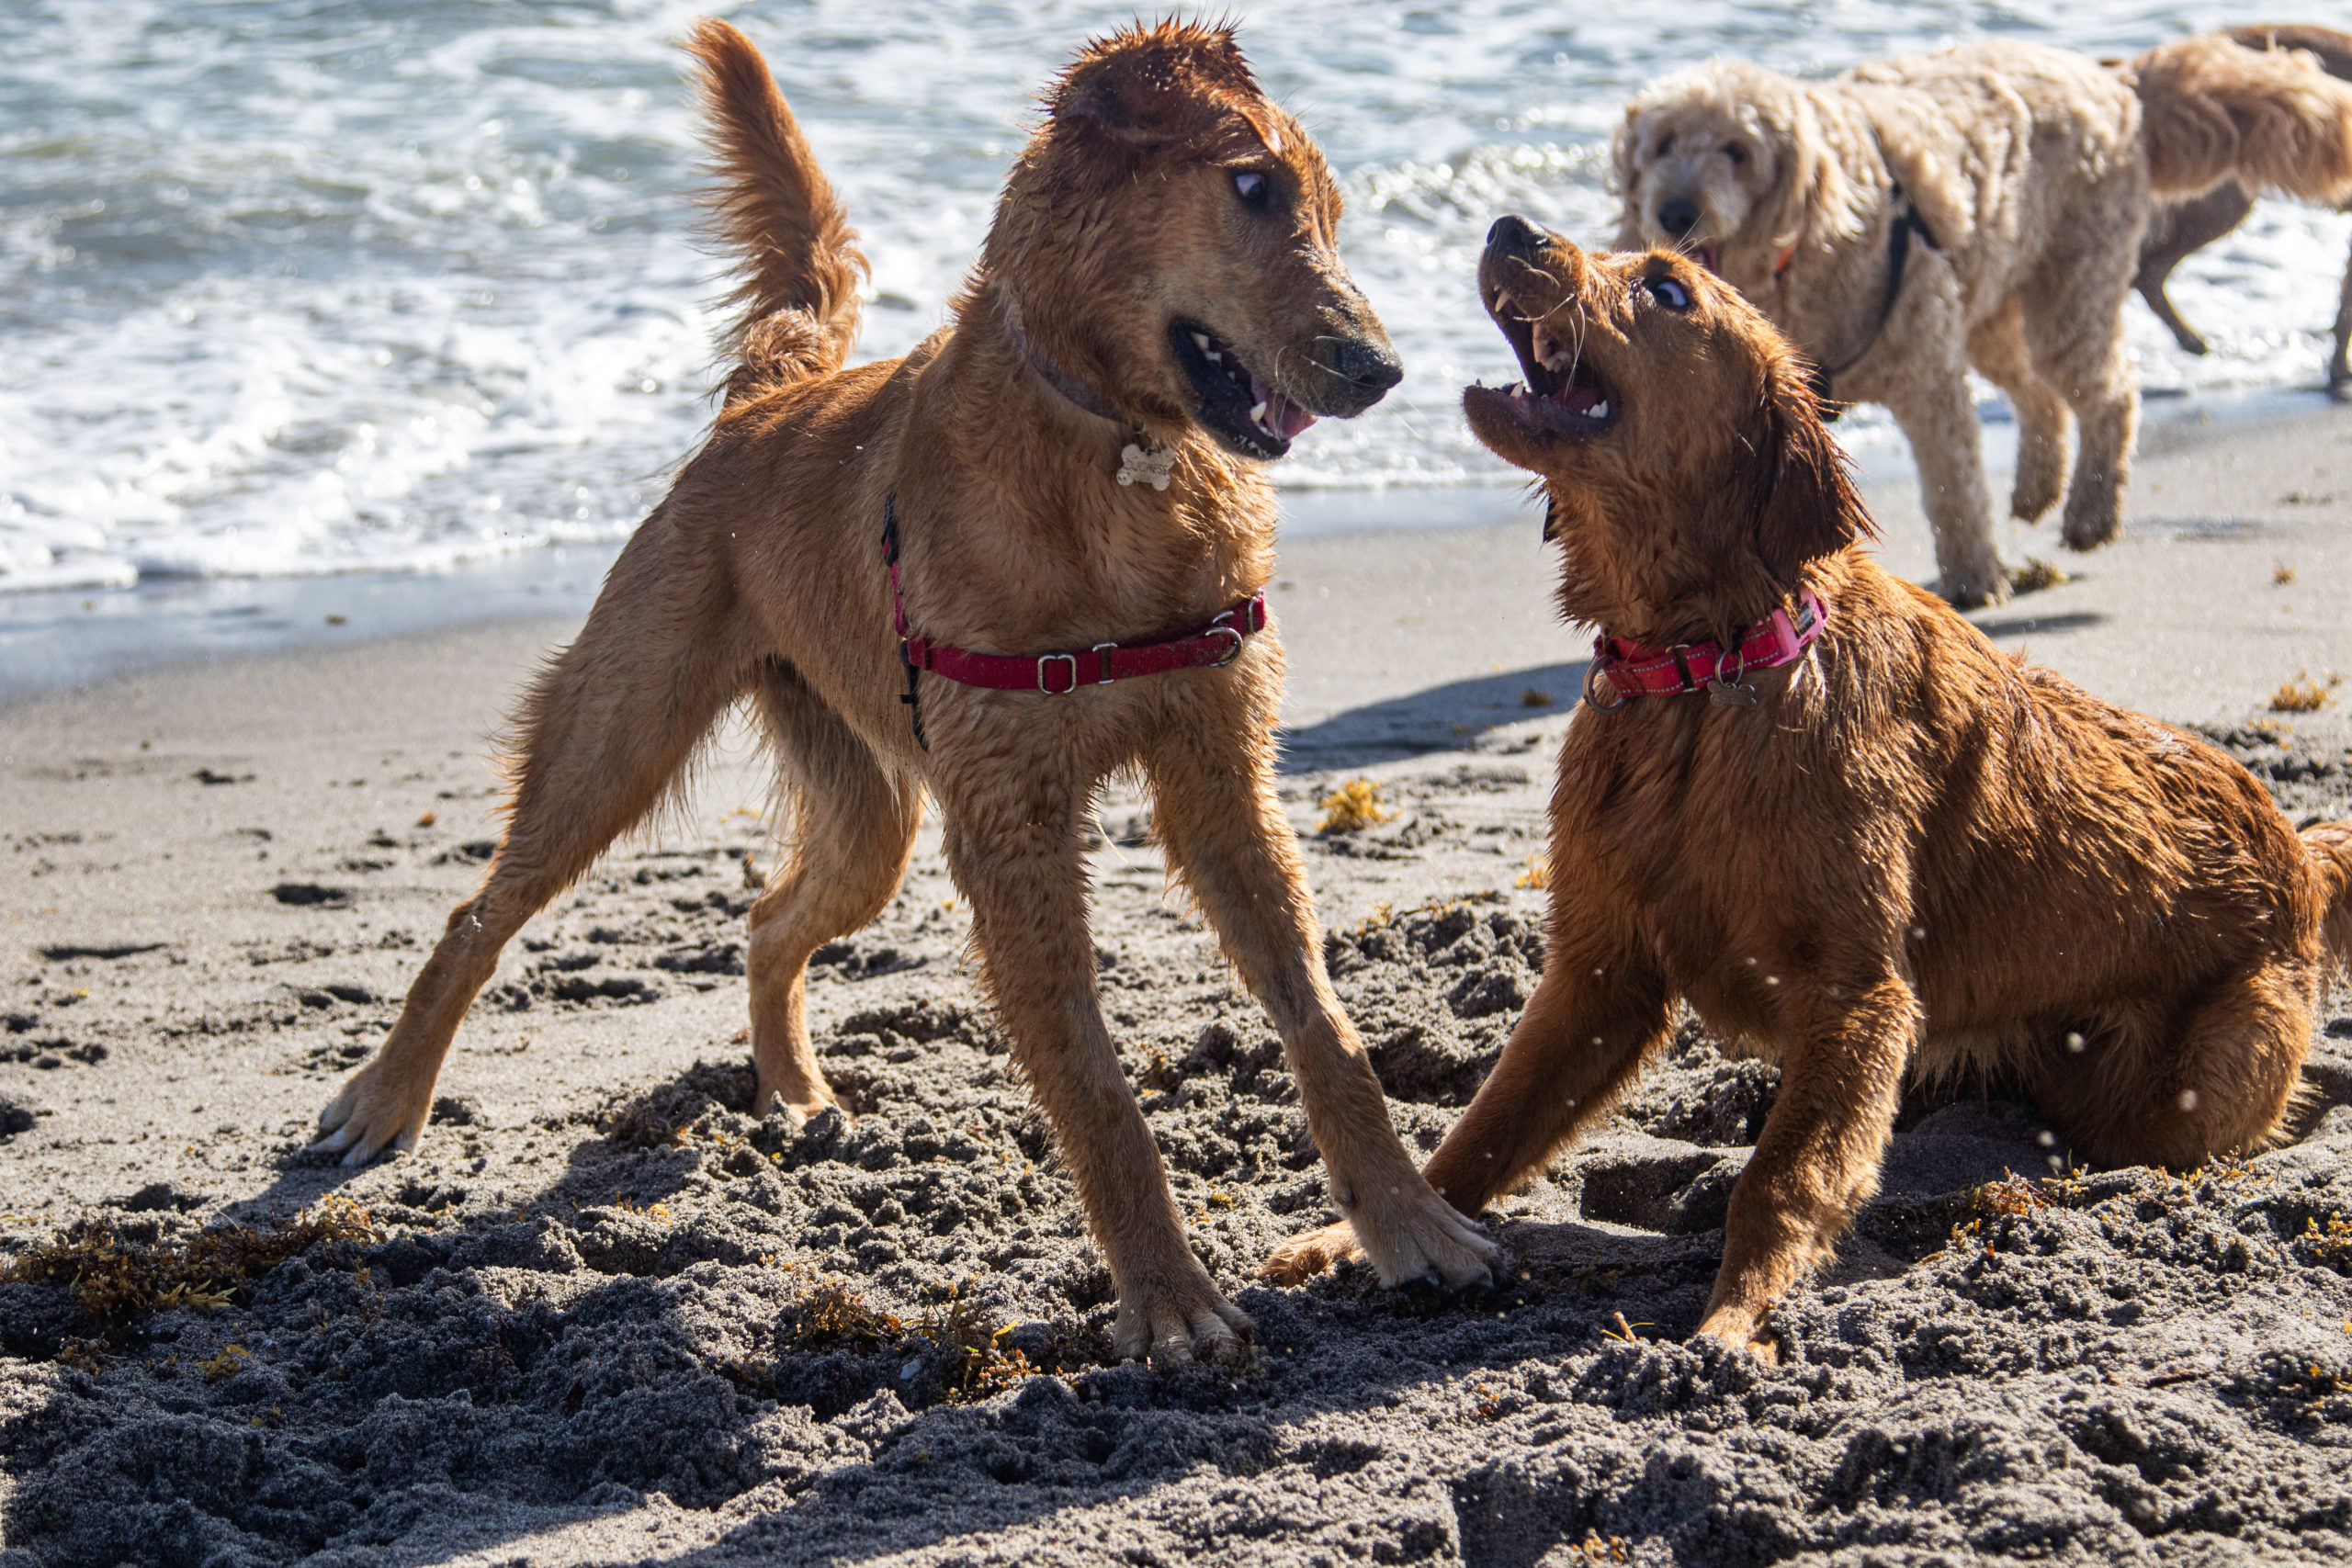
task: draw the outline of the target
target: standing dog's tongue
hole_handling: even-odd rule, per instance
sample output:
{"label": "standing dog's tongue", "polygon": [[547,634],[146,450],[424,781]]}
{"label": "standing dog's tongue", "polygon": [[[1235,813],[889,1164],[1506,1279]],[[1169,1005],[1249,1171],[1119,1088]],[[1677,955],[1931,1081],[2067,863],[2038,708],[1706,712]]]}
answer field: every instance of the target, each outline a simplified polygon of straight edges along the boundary
{"label": "standing dog's tongue", "polygon": [[1252,374],[1251,389],[1255,404],[1250,412],[1252,421],[1284,442],[1293,439],[1315,422],[1317,417],[1270,389]]}

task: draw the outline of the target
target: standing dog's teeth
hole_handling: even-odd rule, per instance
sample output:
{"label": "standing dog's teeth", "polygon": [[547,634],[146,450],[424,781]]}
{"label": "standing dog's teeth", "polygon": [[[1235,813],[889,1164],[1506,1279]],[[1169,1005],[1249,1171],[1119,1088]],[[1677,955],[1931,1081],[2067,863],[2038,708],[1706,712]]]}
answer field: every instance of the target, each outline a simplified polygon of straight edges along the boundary
{"label": "standing dog's teeth", "polygon": [[1267,402],[1261,400],[1253,406],[1250,413],[1250,421],[1264,429],[1264,421],[1268,406]]}
{"label": "standing dog's teeth", "polygon": [[1597,401],[1593,404],[1590,412],[1590,417],[1596,420],[1604,419],[1610,414],[1610,403],[1605,400]]}
{"label": "standing dog's teeth", "polygon": [[1192,339],[1198,350],[1205,355],[1210,354],[1210,339],[1204,333],[1194,332],[1191,333]]}

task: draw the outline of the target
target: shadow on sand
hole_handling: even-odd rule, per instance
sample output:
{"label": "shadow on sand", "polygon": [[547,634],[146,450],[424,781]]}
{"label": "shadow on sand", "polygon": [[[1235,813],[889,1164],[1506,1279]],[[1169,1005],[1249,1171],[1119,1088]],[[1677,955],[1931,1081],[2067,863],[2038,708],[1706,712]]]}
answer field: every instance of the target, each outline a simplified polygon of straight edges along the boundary
{"label": "shadow on sand", "polygon": [[1294,774],[1388,761],[1467,747],[1492,729],[1572,707],[1580,692],[1588,662],[1580,660],[1451,682],[1349,710],[1302,728],[1286,728],[1282,732],[1283,772]]}

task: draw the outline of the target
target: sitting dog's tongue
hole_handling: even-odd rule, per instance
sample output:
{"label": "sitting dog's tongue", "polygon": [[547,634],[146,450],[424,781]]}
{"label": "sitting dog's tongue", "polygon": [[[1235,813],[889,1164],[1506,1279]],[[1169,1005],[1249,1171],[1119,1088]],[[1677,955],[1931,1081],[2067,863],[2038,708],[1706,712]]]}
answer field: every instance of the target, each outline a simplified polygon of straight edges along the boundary
{"label": "sitting dog's tongue", "polygon": [[1251,378],[1251,389],[1255,403],[1250,413],[1252,421],[1282,440],[1288,441],[1316,422],[1316,416],[1295,404],[1279,393],[1272,390],[1253,375]]}
{"label": "sitting dog's tongue", "polygon": [[1603,391],[1597,385],[1583,384],[1571,387],[1555,395],[1555,400],[1568,412],[1588,418],[1601,418],[1606,412]]}

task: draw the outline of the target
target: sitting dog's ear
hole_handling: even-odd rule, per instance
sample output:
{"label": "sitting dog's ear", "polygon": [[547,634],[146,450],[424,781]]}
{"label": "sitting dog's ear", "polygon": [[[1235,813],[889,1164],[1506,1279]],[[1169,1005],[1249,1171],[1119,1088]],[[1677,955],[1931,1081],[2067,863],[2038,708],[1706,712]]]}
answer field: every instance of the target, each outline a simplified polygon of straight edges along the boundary
{"label": "sitting dog's ear", "polygon": [[1804,563],[1843,548],[1875,531],[1849,475],[1845,455],[1829,435],[1806,364],[1792,350],[1782,349],[1768,365],[1761,406],[1748,439],[1756,454],[1752,472],[1753,538],[1765,567],[1781,584],[1793,584]]}
{"label": "sitting dog's ear", "polygon": [[1207,134],[1237,115],[1277,154],[1282,145],[1261,91],[1228,30],[1164,22],[1147,30],[1124,32],[1091,45],[1070,68],[1048,100],[1056,121],[1084,121],[1121,141],[1141,146],[1186,141]]}

